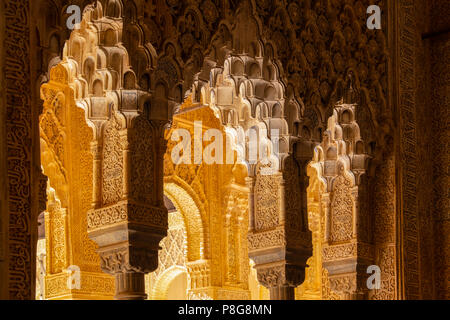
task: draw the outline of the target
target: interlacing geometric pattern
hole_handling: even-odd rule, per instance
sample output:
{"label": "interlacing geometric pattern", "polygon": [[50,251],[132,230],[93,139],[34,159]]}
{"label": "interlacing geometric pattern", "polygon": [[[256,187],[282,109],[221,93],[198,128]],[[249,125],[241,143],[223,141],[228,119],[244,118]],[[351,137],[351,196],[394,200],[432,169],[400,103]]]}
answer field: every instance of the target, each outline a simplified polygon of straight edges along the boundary
{"label": "interlacing geometric pattern", "polygon": [[[185,225],[183,216],[178,211],[169,212],[169,220],[168,235],[160,243],[161,248],[159,255],[158,269],[148,275],[146,282],[148,287],[147,290],[150,299],[167,299],[166,292],[166,288],[162,288],[161,278],[168,272],[168,269],[175,267],[180,267],[179,270],[184,270],[185,274],[187,272],[186,265],[187,238]],[[173,277],[167,280],[168,284],[173,281]],[[179,273],[173,273],[173,276],[179,275]]]}

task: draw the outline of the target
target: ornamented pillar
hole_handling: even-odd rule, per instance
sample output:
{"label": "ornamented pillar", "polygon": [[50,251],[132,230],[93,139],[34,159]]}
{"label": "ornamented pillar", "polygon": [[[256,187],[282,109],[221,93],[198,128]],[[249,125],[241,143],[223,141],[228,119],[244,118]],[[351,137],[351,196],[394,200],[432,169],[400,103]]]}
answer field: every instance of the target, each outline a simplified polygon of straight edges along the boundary
{"label": "ornamented pillar", "polygon": [[[114,280],[99,269],[116,277],[116,299],[142,299],[146,297],[144,290],[144,274],[156,270],[159,245],[167,230],[167,211],[164,206],[162,195],[162,158],[165,148],[163,139],[164,121],[150,119],[150,104],[156,112],[168,113],[156,108],[151,96],[146,75],[140,73],[150,70],[150,52],[138,43],[140,39],[124,31],[121,9],[104,11],[100,1],[86,7],[79,28],[73,30],[64,47],[62,61],[50,71],[50,82],[42,87],[42,96],[45,101],[43,113],[40,120],[43,167],[62,209],[67,209],[66,224],[71,226],[64,229],[70,244],[64,264],[70,264],[81,269],[81,289],[65,289],[67,275],[61,274],[66,265],[57,274],[49,275],[46,288],[56,288],[55,296],[65,298],[69,294],[88,294],[96,291],[100,283],[104,284],[102,290],[109,295],[114,288]],[[130,61],[139,56],[139,68],[133,70]],[[133,52],[128,53],[124,45],[133,48]],[[57,234],[48,229],[50,239]],[[48,248],[49,256],[54,248],[53,244]],[[61,220],[59,212],[52,215]],[[111,17],[103,13],[113,13]]]}
{"label": "ornamented pillar", "polygon": [[283,173],[279,172],[274,175],[262,175],[260,170],[253,179],[254,195],[250,194],[249,202],[254,204],[250,209],[250,222],[253,218],[254,225],[250,228],[248,237],[249,243],[249,256],[255,263],[258,281],[264,286],[270,290],[270,299],[275,300],[295,300],[295,288],[305,280],[305,274],[306,262],[312,254],[311,233],[307,228],[305,212],[301,211],[301,199],[298,163],[291,157],[285,160],[285,167]]}
{"label": "ornamented pillar", "polygon": [[[101,267],[104,272],[116,276],[116,292],[115,299],[124,300],[141,300],[146,298],[144,274],[157,270],[159,243],[167,234],[168,220],[167,210],[164,206],[161,192],[162,188],[162,157],[159,153],[165,151],[160,123],[154,123],[148,117],[148,112],[127,112],[125,118],[119,111],[113,111],[113,115],[104,125],[102,140],[103,146],[101,164],[100,192],[94,193],[102,196],[93,202],[100,205],[88,213],[88,229],[89,237],[95,241],[99,246],[98,252],[101,260]],[[133,92],[137,96],[139,92]],[[131,91],[126,94],[131,95]]]}
{"label": "ornamented pillar", "polygon": [[322,144],[317,147],[312,165],[318,170],[318,174],[326,181],[326,192],[320,196],[325,220],[322,258],[324,267],[328,272],[330,289],[336,293],[343,299],[360,299],[367,298],[368,290],[366,282],[368,277],[367,267],[373,264],[374,258],[374,251],[371,236],[371,221],[369,209],[367,205],[368,200],[365,175],[370,157],[364,151],[364,144],[360,137],[358,124],[356,122],[356,105],[342,104],[335,107],[333,116],[329,120]]}
{"label": "ornamented pillar", "polygon": [[[307,262],[308,266],[305,273],[305,280],[302,285],[296,289],[296,300],[320,300],[324,298],[323,292],[322,275],[322,256],[323,222],[324,221],[323,216],[321,202],[321,194],[323,194],[325,185],[323,180],[319,179],[316,171],[310,167],[307,167],[308,180],[307,197],[308,226],[312,233],[313,255]],[[310,161],[304,161],[305,165],[308,165]]]}
{"label": "ornamented pillar", "polygon": [[223,291],[221,298],[227,296],[233,299],[248,299],[249,295],[248,288],[248,284],[249,262],[247,244],[246,242],[248,229],[248,190],[241,184],[236,183],[237,181],[242,182],[244,180],[237,171],[232,171],[233,177],[233,182],[222,189],[224,195],[224,226],[223,241],[225,245],[224,256],[224,282],[223,287],[227,288]]}
{"label": "ornamented pillar", "polygon": [[[261,60],[248,56],[234,56],[230,54],[226,56],[224,67],[211,69],[211,81],[202,88],[201,101],[208,104],[224,125],[231,141],[232,150],[236,151],[238,163],[245,163],[247,179],[242,179],[249,191],[249,216],[248,245],[249,257],[253,260],[259,283],[272,290],[272,299],[294,299],[294,289],[304,281],[306,262],[312,255],[312,246],[311,233],[308,228],[306,206],[306,188],[307,184],[305,166],[296,160],[296,151],[292,149],[296,138],[290,135],[288,125],[283,112],[285,105],[285,93],[276,73],[261,77]],[[254,71],[254,75],[247,78],[241,73],[248,68]],[[246,44],[244,38],[235,43],[240,47],[237,51],[243,50]],[[240,19],[248,21],[248,12],[244,10]],[[266,66],[269,70],[273,67],[272,62],[268,61]],[[251,29],[251,24],[241,28]],[[291,109],[298,111],[297,104]],[[310,159],[313,152],[309,149]]]}
{"label": "ornamented pillar", "polygon": [[207,260],[200,260],[192,262],[188,262],[186,266],[188,271],[189,277],[189,294],[202,295],[214,297],[214,292],[211,287],[211,262]]}
{"label": "ornamented pillar", "polygon": [[[71,85],[74,77],[70,70],[75,70],[67,61],[53,68],[50,73],[50,81],[41,87],[41,96],[43,100],[43,110],[39,120],[40,133],[41,161],[44,172],[48,178],[47,201],[45,216],[46,234],[46,253],[47,251],[44,299],[108,299],[112,297],[114,283],[111,277],[102,273],[99,267],[100,263],[95,244],[88,238],[86,216],[92,205],[94,161],[91,152],[91,142],[93,138],[93,131],[86,117],[86,111],[83,105],[76,102],[74,98],[75,93]],[[42,184],[47,185],[42,178]],[[40,198],[45,199],[45,193]]]}

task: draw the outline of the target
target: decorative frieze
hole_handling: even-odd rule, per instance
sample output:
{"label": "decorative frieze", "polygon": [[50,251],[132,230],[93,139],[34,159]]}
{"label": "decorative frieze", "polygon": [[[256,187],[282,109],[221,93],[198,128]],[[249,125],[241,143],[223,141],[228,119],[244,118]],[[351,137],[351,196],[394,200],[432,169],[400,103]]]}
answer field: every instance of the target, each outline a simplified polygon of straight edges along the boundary
{"label": "decorative frieze", "polygon": [[148,226],[153,226],[163,228],[167,228],[167,212],[160,208],[134,204],[125,200],[113,205],[88,212],[87,221],[88,231],[93,231],[112,225],[123,222],[136,223]]}
{"label": "decorative frieze", "polygon": [[248,235],[249,250],[255,250],[264,248],[277,247],[286,245],[286,238],[285,233],[283,229],[275,230],[253,233]]}

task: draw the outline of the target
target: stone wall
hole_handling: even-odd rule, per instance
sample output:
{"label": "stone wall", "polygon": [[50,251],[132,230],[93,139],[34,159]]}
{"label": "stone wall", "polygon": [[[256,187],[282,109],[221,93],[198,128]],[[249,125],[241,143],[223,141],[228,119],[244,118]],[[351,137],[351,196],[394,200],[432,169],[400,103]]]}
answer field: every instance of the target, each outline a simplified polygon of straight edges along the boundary
{"label": "stone wall", "polygon": [[[5,188],[7,180],[6,179],[6,146],[5,142],[6,132],[5,124],[6,126],[5,98],[4,100],[5,93],[4,89],[5,83],[3,68],[4,68],[4,47],[2,46],[0,53],[0,112],[0,185],[2,186],[0,189],[0,283],[3,283],[0,287],[0,299],[5,299],[8,297],[7,290],[7,283],[8,280],[6,252],[7,248],[7,233],[6,235],[8,219],[7,211],[7,188]],[[4,1],[0,0],[0,40],[3,44],[5,33],[5,26],[4,22],[5,20]]]}

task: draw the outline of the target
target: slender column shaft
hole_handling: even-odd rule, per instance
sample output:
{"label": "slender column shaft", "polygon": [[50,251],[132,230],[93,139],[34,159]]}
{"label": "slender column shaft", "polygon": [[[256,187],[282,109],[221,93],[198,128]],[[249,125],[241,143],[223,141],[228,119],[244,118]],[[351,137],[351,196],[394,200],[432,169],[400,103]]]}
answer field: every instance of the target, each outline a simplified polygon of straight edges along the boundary
{"label": "slender column shaft", "polygon": [[249,229],[250,231],[255,229],[254,212],[254,182],[253,178],[249,177],[248,177],[245,178],[247,188],[248,186],[249,192]]}
{"label": "slender column shaft", "polygon": [[147,298],[147,294],[145,292],[145,273],[119,273],[115,275],[116,291],[115,300],[144,300]]}
{"label": "slender column shaft", "polygon": [[276,286],[278,287],[273,287],[269,289],[270,293],[270,300],[295,300],[295,288],[291,286]]}
{"label": "slender column shaft", "polygon": [[99,147],[98,142],[94,142],[92,143],[91,144],[91,151],[93,155],[93,195],[92,208],[95,209],[101,206],[101,170],[102,169],[101,164],[101,157],[102,151]]}

